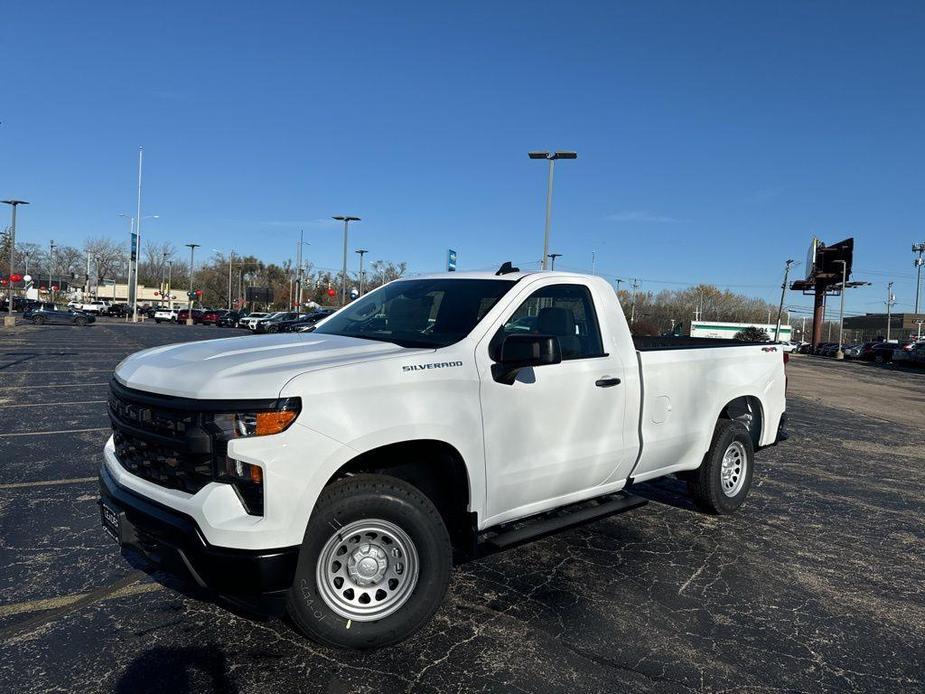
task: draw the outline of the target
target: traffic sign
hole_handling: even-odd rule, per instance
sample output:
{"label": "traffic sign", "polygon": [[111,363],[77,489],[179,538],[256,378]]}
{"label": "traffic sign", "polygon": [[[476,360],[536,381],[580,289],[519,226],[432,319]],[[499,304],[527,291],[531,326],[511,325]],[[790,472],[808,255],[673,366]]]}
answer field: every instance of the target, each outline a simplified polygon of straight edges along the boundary
{"label": "traffic sign", "polygon": [[452,249],[448,249],[447,256],[447,271],[450,272],[456,271],[457,263],[457,252]]}

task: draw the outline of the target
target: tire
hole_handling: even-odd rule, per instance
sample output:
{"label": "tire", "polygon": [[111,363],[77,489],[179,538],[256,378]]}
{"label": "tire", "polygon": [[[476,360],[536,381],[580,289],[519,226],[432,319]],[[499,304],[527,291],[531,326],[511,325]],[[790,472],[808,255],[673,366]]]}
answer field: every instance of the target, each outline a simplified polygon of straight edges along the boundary
{"label": "tire", "polygon": [[76,317],[74,323],[75,321],[75,325],[82,327],[88,325],[88,319],[84,317]]}
{"label": "tire", "polygon": [[42,316],[37,316],[32,319],[33,324],[36,325],[44,325],[46,321],[46,319]]}
{"label": "tire", "polygon": [[276,326],[269,326],[266,330],[267,333],[277,333],[280,329]]}
{"label": "tire", "polygon": [[[428,497],[403,480],[383,475],[359,474],[336,482],[322,491],[308,524],[292,586],[287,597],[287,613],[297,629],[311,639],[337,648],[370,649],[390,645],[405,639],[427,623],[441,604],[449,582],[452,554],[449,536],[440,514]],[[375,571],[376,575],[362,578],[361,570]],[[347,557],[348,562],[340,563],[337,557]],[[367,600],[360,604],[367,590]]]}
{"label": "tire", "polygon": [[[710,447],[699,468],[695,470],[688,480],[688,492],[699,507],[708,512],[720,515],[732,513],[744,503],[751,487],[754,465],[754,449],[751,437],[747,429],[739,422],[728,420],[720,420],[716,426]],[[726,479],[724,480],[724,459],[729,453],[726,469]],[[738,473],[734,464],[739,461]]]}

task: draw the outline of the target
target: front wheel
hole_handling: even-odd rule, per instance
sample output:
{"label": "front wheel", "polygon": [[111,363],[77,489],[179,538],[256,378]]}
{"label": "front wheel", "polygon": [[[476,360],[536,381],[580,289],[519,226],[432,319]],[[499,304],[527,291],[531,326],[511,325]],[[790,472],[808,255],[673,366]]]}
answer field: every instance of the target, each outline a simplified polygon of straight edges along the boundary
{"label": "front wheel", "polygon": [[449,581],[452,553],[449,537],[439,512],[427,496],[403,480],[383,475],[361,474],[340,480],[323,490],[308,524],[293,584],[287,599],[288,614],[299,631],[310,638],[334,647],[364,649],[386,646],[405,639],[427,623],[441,604]]}
{"label": "front wheel", "polygon": [[82,327],[86,326],[88,323],[88,319],[85,317],[77,317],[75,320],[75,325]]}
{"label": "front wheel", "polygon": [[749,492],[752,480],[754,463],[754,448],[749,432],[742,423],[730,420],[720,420],[716,426],[710,447],[699,469],[692,471],[687,480],[689,494],[700,507],[709,512],[717,514],[728,514],[739,508],[744,502]]}

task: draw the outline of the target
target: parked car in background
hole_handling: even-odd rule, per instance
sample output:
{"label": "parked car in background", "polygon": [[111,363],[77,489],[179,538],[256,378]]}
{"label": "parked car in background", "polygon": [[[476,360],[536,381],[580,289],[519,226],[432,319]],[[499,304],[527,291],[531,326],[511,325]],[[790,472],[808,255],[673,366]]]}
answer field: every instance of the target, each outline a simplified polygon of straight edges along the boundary
{"label": "parked car in background", "polygon": [[174,309],[165,307],[161,307],[154,312],[154,319],[157,323],[166,322],[177,322],[178,311]]}
{"label": "parked car in background", "polygon": [[920,366],[925,366],[925,341],[913,343],[912,348],[909,352],[909,360],[913,365]]}
{"label": "parked car in background", "polygon": [[849,345],[843,349],[845,359],[859,359],[861,354],[863,345],[859,344]]}
{"label": "parked car in background", "polygon": [[813,354],[813,347],[812,343],[803,343],[797,348],[797,352],[801,354]]}
{"label": "parked car in background", "polygon": [[268,318],[258,321],[255,326],[255,332],[260,334],[267,333],[276,333],[280,331],[280,325],[284,322],[294,320],[301,314],[293,311],[291,312],[279,312]]}
{"label": "parked car in background", "polygon": [[272,314],[265,312],[253,312],[248,315],[239,321],[239,327],[253,330],[256,322],[270,316]]}
{"label": "parked car in background", "polygon": [[222,327],[235,328],[239,327],[240,321],[245,318],[247,314],[239,311],[228,311],[223,315],[222,315],[216,323],[217,327]]}
{"label": "parked car in background", "polygon": [[874,345],[871,350],[871,360],[877,363],[891,363],[893,360],[893,352],[899,346],[894,342],[879,342]]}
{"label": "parked car in background", "polygon": [[223,315],[228,312],[226,309],[204,309],[200,323],[206,325],[217,325],[218,322]]}
{"label": "parked car in background", "polygon": [[36,308],[28,310],[23,314],[23,319],[36,325],[53,324],[62,324],[80,326],[85,326],[95,322],[96,318],[91,314],[75,310],[66,306],[44,304]]}
{"label": "parked car in background", "polygon": [[72,301],[67,304],[67,308],[97,316],[108,314],[111,306],[110,302],[102,300],[93,300],[95,301],[83,302]]}
{"label": "parked car in background", "polygon": [[278,325],[278,332],[299,332],[303,329],[314,325],[319,321],[334,313],[333,309],[323,309],[302,314],[293,319],[281,321]]}
{"label": "parked car in background", "polygon": [[[177,313],[177,323],[185,324],[190,315],[190,309],[180,309]],[[201,309],[192,309],[192,316],[193,324],[201,324],[204,311]]]}
{"label": "parked car in background", "polygon": [[130,307],[125,303],[113,303],[108,310],[107,315],[114,317],[121,318],[129,315],[130,311]]}

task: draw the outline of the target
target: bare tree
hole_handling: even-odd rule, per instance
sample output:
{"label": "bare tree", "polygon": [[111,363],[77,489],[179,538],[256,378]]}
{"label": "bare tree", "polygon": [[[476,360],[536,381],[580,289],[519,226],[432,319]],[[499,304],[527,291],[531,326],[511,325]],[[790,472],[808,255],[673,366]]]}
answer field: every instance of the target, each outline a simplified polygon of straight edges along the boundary
{"label": "bare tree", "polygon": [[91,267],[95,269],[97,284],[101,284],[104,278],[109,279],[123,278],[126,258],[126,251],[124,246],[108,238],[89,238],[85,243],[85,252],[89,254],[91,259]]}

